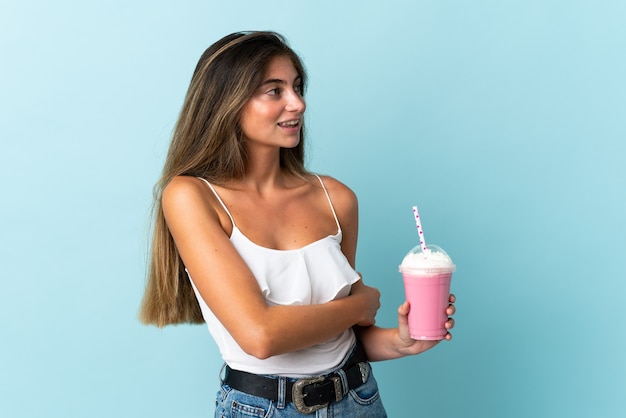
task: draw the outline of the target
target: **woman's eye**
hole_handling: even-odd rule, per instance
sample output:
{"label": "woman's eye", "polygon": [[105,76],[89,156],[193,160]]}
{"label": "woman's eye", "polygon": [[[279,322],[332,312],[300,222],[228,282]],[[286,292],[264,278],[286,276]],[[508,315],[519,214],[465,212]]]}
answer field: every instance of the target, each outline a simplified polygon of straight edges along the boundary
{"label": "woman's eye", "polygon": [[272,89],[268,91],[267,90],[267,94],[274,96],[279,94],[280,93],[280,89],[279,88],[276,88]]}

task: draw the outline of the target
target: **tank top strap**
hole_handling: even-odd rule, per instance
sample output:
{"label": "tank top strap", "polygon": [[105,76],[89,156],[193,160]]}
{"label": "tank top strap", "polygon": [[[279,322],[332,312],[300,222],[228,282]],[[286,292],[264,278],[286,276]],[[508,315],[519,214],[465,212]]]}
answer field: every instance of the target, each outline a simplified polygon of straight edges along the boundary
{"label": "tank top strap", "polygon": [[333,205],[329,194],[325,186],[325,185],[320,176],[314,173],[315,177],[316,176],[320,183],[325,193],[329,203],[332,212],[337,225],[338,231],[339,234],[341,230],[340,224]]}
{"label": "tank top strap", "polygon": [[227,207],[224,203],[215,189],[210,182],[209,182],[205,179],[200,177],[196,177],[206,183],[207,185],[211,190],[221,205],[229,217],[232,223],[234,229],[236,227],[234,219],[229,211]]}

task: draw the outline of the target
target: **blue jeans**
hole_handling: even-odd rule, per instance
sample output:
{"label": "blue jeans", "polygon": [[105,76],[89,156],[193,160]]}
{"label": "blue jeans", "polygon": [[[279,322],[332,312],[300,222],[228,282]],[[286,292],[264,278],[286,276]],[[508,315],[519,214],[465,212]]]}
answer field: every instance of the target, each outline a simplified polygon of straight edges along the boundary
{"label": "blue jeans", "polygon": [[[277,402],[244,393],[231,388],[223,383],[217,395],[215,418],[290,418],[294,417],[325,418],[383,418],[387,417],[371,367],[368,362],[368,377],[365,383],[358,388],[350,390],[342,400],[337,402],[332,402],[327,406],[308,415],[304,415],[297,411],[292,403]],[[287,379],[294,381],[298,379]]]}

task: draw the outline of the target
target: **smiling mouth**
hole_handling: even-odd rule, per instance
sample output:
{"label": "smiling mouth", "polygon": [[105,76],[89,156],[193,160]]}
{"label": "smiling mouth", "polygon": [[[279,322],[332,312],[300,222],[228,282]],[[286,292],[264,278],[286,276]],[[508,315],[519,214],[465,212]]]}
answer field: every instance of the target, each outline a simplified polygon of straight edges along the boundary
{"label": "smiling mouth", "polygon": [[299,126],[300,122],[299,120],[290,120],[292,121],[287,121],[278,123],[278,125],[282,127],[291,128]]}

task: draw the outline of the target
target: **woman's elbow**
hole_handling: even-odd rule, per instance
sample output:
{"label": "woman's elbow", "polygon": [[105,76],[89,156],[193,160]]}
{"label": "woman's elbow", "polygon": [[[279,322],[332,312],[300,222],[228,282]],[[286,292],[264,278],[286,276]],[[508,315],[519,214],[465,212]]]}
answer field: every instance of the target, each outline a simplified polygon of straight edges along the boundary
{"label": "woman's elbow", "polygon": [[245,353],[262,360],[273,356],[279,354],[276,350],[275,343],[277,338],[273,338],[265,329],[256,329],[255,331],[246,333],[246,335],[242,337],[238,343]]}

